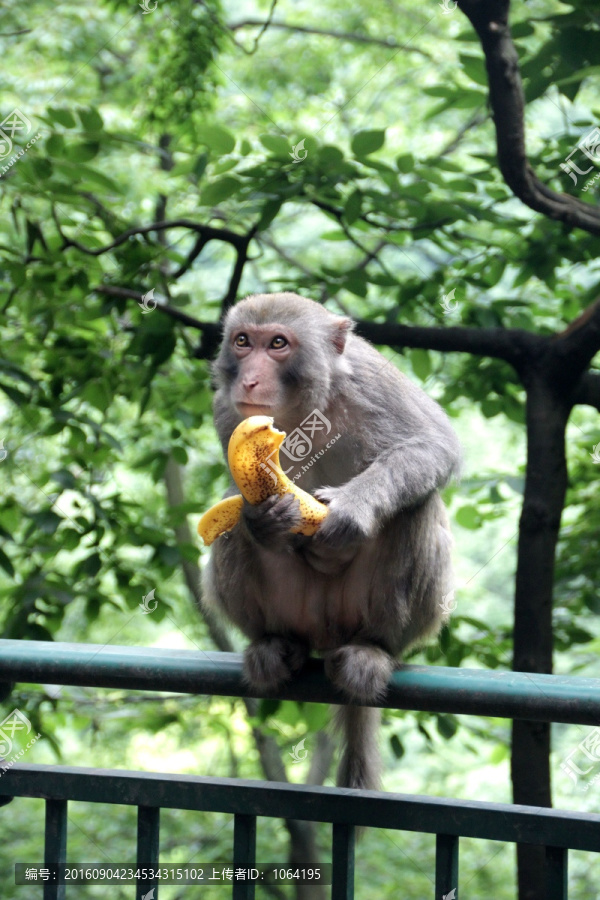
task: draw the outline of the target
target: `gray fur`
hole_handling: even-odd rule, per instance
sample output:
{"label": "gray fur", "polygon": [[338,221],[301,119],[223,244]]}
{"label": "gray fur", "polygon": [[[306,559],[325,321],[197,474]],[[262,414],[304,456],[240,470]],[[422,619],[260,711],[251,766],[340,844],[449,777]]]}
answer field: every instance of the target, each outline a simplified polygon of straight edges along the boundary
{"label": "gray fur", "polygon": [[[214,367],[216,385],[215,424],[225,451],[234,427],[243,419],[231,398],[234,390],[239,400],[241,373],[255,364],[234,358],[232,336],[253,326],[277,325],[291,329],[299,344],[287,362],[263,363],[252,372],[262,397],[267,396],[276,426],[291,434],[315,408],[332,424],[327,434],[314,433],[310,455],[286,474],[329,505],[329,515],[312,538],[288,534],[297,511],[292,501],[269,501],[244,512],[242,524],[216,542],[204,576],[204,602],[221,610],[252,642],[246,653],[245,676],[258,687],[273,686],[289,679],[302,662],[307,648],[323,653],[328,676],[350,699],[365,704],[382,698],[397,656],[412,645],[436,634],[444,621],[443,596],[451,590],[451,539],[445,510],[438,492],[458,472],[460,453],[457,439],[443,410],[363,339],[351,333],[351,320],[332,314],[318,304],[290,293],[251,296],[232,309],[225,322],[223,345]],[[379,714],[353,706],[342,708],[340,716],[345,723],[346,745],[339,773],[343,785],[354,787],[375,786],[379,766],[374,731]]]}

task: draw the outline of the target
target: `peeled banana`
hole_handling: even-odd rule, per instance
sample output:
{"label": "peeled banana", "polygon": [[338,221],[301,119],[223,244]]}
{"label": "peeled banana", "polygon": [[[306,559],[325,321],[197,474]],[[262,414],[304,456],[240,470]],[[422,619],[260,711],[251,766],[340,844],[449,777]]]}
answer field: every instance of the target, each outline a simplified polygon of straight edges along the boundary
{"label": "peeled banana", "polygon": [[289,492],[293,493],[299,501],[301,521],[291,532],[313,535],[329,512],[327,506],[295,485],[282,471],[279,465],[279,449],[287,435],[273,427],[273,418],[266,416],[252,416],[240,423],[231,435],[228,447],[228,460],[232,476],[241,493],[221,501],[209,509],[202,517],[198,526],[198,532],[206,545],[210,545],[221,534],[232,529],[239,520],[243,504],[243,498],[254,505],[262,502],[274,494],[282,495]]}

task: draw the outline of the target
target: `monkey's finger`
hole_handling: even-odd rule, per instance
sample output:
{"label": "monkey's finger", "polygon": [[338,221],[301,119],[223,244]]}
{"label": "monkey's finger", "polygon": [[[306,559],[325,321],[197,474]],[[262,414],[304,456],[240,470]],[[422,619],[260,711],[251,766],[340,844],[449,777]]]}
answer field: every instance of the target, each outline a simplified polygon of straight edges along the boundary
{"label": "monkey's finger", "polygon": [[293,525],[292,531],[309,535],[315,532],[326,517],[329,511],[326,505],[320,502],[292,482],[281,469],[279,462],[279,448],[286,434],[273,428],[273,418],[266,416],[252,416],[240,423],[231,435],[228,448],[228,459],[232,477],[246,500],[253,505],[258,505],[272,495],[281,495],[292,494],[299,500],[301,519]]}
{"label": "monkey's finger", "polygon": [[233,528],[239,521],[244,501],[242,495],[235,495],[224,499],[210,508],[201,518],[198,524],[198,533],[202,538],[206,546],[212,544],[217,537]]}
{"label": "monkey's finger", "polygon": [[297,498],[293,494],[275,495],[257,505],[244,504],[243,515],[245,523],[252,536],[261,544],[268,545],[285,536],[287,544],[291,537],[290,532],[292,528],[298,526],[302,520],[300,504]]}

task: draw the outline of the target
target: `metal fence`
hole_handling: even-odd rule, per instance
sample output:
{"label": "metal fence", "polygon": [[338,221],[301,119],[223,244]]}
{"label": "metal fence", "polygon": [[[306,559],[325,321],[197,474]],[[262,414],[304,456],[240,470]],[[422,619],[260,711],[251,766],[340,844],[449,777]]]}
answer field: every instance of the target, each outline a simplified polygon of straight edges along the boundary
{"label": "metal fence", "polygon": [[[161,807],[226,813],[234,815],[232,870],[245,871],[254,868],[258,816],[332,823],[332,859],[331,898],[349,900],[354,896],[354,828],[366,826],[436,834],[435,900],[459,896],[458,838],[467,837],[545,846],[548,865],[547,900],[566,900],[568,849],[600,851],[600,815],[505,804],[246,780],[15,763],[0,779],[1,816],[10,814],[24,797],[46,799],[45,867],[67,862],[67,803],[81,801],[138,807],[137,866],[143,873],[159,867]],[[241,679],[241,655],[124,647],[0,640],[0,682],[30,682],[233,696],[257,696]],[[600,722],[600,679],[416,666],[407,666],[394,673],[382,707],[596,725]],[[315,660],[289,685],[269,697],[338,704],[344,700],[325,679],[321,662]],[[50,880],[28,890],[28,897],[43,895],[44,900],[60,900],[77,896],[76,888]],[[141,900],[148,894],[157,900],[161,878],[147,877],[131,887],[131,896]],[[255,895],[254,882],[234,879],[230,888],[233,900],[251,900]]]}

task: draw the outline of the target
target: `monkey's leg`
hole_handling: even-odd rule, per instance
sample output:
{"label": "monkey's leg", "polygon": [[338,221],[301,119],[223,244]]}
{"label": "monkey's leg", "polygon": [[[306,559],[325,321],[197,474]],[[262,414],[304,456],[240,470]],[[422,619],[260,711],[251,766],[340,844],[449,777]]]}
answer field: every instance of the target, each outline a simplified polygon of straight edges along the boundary
{"label": "monkey's leg", "polygon": [[309,654],[309,649],[307,644],[295,638],[275,635],[265,635],[253,641],[245,650],[243,672],[245,680],[255,687],[261,689],[272,689],[289,680],[292,674],[302,668]]}
{"label": "monkey's leg", "polygon": [[378,699],[384,694],[395,663],[392,657],[380,647],[370,644],[357,644],[344,645],[324,654],[325,671],[329,679],[351,699],[355,699],[365,703]]}

